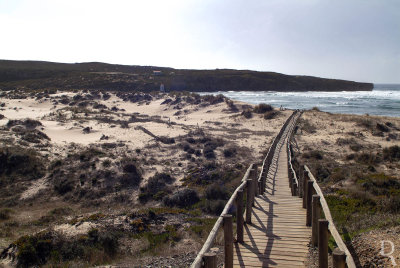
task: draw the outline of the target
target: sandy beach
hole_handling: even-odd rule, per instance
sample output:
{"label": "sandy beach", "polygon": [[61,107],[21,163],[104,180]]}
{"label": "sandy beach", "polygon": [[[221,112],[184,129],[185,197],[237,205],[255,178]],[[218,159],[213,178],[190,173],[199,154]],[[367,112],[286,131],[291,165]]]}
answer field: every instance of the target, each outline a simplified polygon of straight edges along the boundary
{"label": "sandy beach", "polygon": [[[195,94],[123,94],[93,93],[80,91],[15,97],[11,92],[1,99],[2,106],[0,112],[4,116],[0,121],[0,138],[3,143],[3,152],[22,151],[27,154],[34,154],[35,161],[40,159],[39,168],[33,167],[28,171],[34,173],[31,179],[16,173],[14,182],[3,186],[2,208],[13,210],[7,218],[18,222],[18,227],[7,227],[6,232],[0,236],[0,245],[3,249],[23,235],[31,235],[46,229],[66,237],[83,235],[92,229],[120,227],[129,231],[137,216],[125,216],[147,208],[163,207],[163,198],[153,199],[154,195],[171,196],[188,187],[196,190],[201,198],[208,186],[223,185],[223,189],[233,190],[250,163],[261,161],[271,141],[292,111],[276,111],[271,114],[272,119],[264,119],[264,113],[249,112],[255,106],[228,100],[220,96],[199,96]],[[184,224],[184,218],[177,219],[167,213],[164,217],[164,229],[171,221],[177,223],[177,230],[182,237],[178,245],[160,252],[165,255],[195,252],[201,245],[201,241],[188,231],[194,223]],[[172,183],[167,183],[163,190],[156,192],[147,185],[161,174],[172,177]],[[225,197],[212,201],[203,200],[198,210],[214,214]],[[148,244],[143,244],[123,254],[129,263],[137,259],[137,252],[141,252]],[[61,207],[68,207],[68,211],[60,218],[51,216]],[[129,239],[122,244],[129,247],[138,239]]]}
{"label": "sandy beach", "polygon": [[[60,236],[73,241],[96,230],[114,233],[116,229],[123,233],[118,239],[119,255],[112,263],[126,265],[163,261],[170,256],[178,256],[172,264],[182,267],[188,266],[201,246],[219,210],[239,182],[249,164],[261,162],[272,140],[292,111],[256,111],[259,107],[217,96],[201,96],[194,94],[177,94],[109,93],[77,91],[73,92],[40,93],[18,96],[11,92],[1,98],[0,136],[3,155],[7,156],[11,166],[12,157],[21,157],[30,163],[22,173],[12,169],[6,170],[13,178],[2,185],[1,208],[5,217],[0,223],[4,231],[0,232],[0,252],[24,235],[33,235],[44,232],[52,237]],[[298,163],[309,165],[329,198],[350,198],[364,200],[354,196],[365,188],[358,182],[385,173],[385,180],[399,180],[399,163],[384,158],[386,148],[396,146],[400,137],[400,118],[330,114],[313,109],[304,112],[299,122],[293,145]],[[382,197],[371,195],[369,200],[375,204],[376,216],[357,210],[347,219],[354,244],[358,245],[370,240],[380,232],[384,233],[396,227],[390,224],[385,228],[375,228],[371,233],[357,232],[380,224],[379,219],[386,218],[395,221],[397,212],[376,209]],[[363,265],[369,265],[379,250],[379,244],[369,243],[369,250],[360,245],[355,251]],[[193,203],[167,206],[188,189],[194,192]],[[153,235],[168,235],[167,240],[155,246],[148,237],[149,232]],[[3,265],[14,265],[9,258],[4,258]],[[342,228],[343,221],[338,218],[338,227]],[[216,188],[217,198],[212,192]]]}

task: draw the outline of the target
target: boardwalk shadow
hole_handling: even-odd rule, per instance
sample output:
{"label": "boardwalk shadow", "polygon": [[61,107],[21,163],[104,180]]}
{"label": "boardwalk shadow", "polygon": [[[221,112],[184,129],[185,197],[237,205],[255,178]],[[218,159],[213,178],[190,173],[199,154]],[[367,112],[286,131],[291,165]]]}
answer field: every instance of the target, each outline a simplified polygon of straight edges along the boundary
{"label": "boardwalk shadow", "polygon": [[[282,227],[277,221],[282,213],[278,209],[282,204],[279,199],[273,198],[277,193],[277,184],[276,180],[282,176],[282,170],[287,169],[287,166],[278,166],[281,152],[284,147],[286,140],[284,140],[278,144],[277,149],[273,158],[273,163],[268,169],[266,181],[266,186],[264,194],[257,197],[254,202],[254,207],[252,211],[252,224],[244,224],[244,233],[246,238],[244,243],[235,243],[235,251],[240,266],[245,268],[247,260],[253,265],[259,265],[264,267],[275,266],[284,263],[289,266],[294,259],[287,259],[285,252],[285,247],[287,242],[279,242],[278,250],[275,249],[277,253],[273,253],[274,247],[274,243],[283,239],[279,234]],[[279,189],[281,189],[281,183],[279,183]],[[278,171],[280,175],[277,177]],[[276,230],[274,231],[274,226]]]}

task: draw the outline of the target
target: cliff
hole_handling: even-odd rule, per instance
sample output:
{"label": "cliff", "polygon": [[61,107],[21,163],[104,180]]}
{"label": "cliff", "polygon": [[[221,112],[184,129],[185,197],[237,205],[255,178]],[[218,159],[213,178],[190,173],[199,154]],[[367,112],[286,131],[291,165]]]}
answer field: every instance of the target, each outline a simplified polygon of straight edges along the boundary
{"label": "cliff", "polygon": [[287,75],[273,72],[261,72],[246,70],[218,69],[214,70],[191,70],[149,66],[132,66],[101,63],[77,63],[73,64],[32,61],[16,61],[0,60],[0,89],[6,90],[19,88],[36,89],[99,89],[121,91],[151,91],[159,89],[162,82],[169,91],[212,92],[217,91],[369,91],[373,89],[373,83],[362,83],[351,81],[304,76]]}

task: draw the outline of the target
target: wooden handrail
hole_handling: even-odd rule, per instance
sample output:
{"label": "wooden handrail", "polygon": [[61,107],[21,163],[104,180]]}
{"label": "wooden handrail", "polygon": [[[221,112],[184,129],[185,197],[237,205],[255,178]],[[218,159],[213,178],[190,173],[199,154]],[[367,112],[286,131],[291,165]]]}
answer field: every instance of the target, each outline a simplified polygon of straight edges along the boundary
{"label": "wooden handrail", "polygon": [[[280,131],[273,141],[269,149],[266,157],[264,158],[262,168],[259,177],[257,177],[257,170],[254,171],[255,177],[253,181],[250,177],[251,172],[254,168],[254,164],[250,165],[242,179],[241,183],[236,189],[228,201],[224,208],[222,212],[215,223],[206,241],[191,266],[191,268],[198,268],[202,267],[203,257],[211,248],[217,235],[219,229],[222,225],[224,216],[228,214],[236,199],[239,191],[242,191],[248,187],[248,181],[253,183],[249,185],[254,185],[257,183],[265,182],[266,173],[263,179],[263,172],[265,169],[270,167],[272,160],[274,154],[278,143],[289,124],[297,113],[295,110],[288,118],[282,127]],[[254,194],[251,196],[247,196],[247,200],[248,204],[254,199]],[[261,185],[261,189],[265,188],[265,185]],[[252,189],[250,192],[254,191]]]}
{"label": "wooden handrail", "polygon": [[[265,158],[264,158],[261,170],[264,170],[265,166],[269,168],[269,166],[271,163],[273,156],[275,150],[278,142],[282,136],[286,128],[293,118],[297,112],[298,111],[294,111],[288,118],[282,127],[280,131],[274,139],[273,138],[272,144],[269,148],[268,152]],[[261,182],[262,180],[262,174],[261,172],[258,178],[258,182]]]}
{"label": "wooden handrail", "polygon": [[302,112],[296,114],[296,118],[291,122],[293,122],[289,131],[289,133],[287,141],[287,146],[288,166],[289,187],[291,188],[292,194],[293,195],[298,195],[299,187],[299,181],[296,173],[293,167],[292,162],[292,152],[290,147],[290,143],[293,137],[294,133],[294,129],[296,125],[297,119],[301,116]]}
{"label": "wooden handrail", "polygon": [[318,184],[315,178],[308,167],[304,164],[304,168],[307,173],[310,180],[313,181],[313,187],[315,191],[320,197],[320,203],[324,213],[326,219],[329,223],[328,228],[336,243],[341,251],[345,252],[346,256],[346,262],[348,267],[351,268],[356,268],[356,266],[352,256],[337,230],[333,221],[329,207],[324,197],[323,193]]}
{"label": "wooden handrail", "polygon": [[201,267],[204,254],[208,252],[212,246],[215,239],[218,231],[222,224],[223,220],[223,216],[227,214],[232,206],[236,198],[237,194],[238,191],[242,190],[246,187],[247,179],[249,178],[251,169],[253,168],[253,164],[251,164],[247,170],[245,174],[242,179],[242,182],[237,188],[232,195],[221,214],[218,218],[213,227],[206,241],[191,266],[192,268],[196,268]]}

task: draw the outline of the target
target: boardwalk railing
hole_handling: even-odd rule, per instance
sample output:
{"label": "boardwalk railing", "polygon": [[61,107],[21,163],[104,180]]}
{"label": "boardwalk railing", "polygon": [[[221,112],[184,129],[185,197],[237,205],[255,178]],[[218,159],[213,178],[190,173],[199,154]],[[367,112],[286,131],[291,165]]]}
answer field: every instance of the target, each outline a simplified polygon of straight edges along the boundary
{"label": "boardwalk railing", "polygon": [[[293,160],[292,155],[293,155],[290,141],[292,140],[294,133],[294,129],[296,125],[297,124],[292,124],[291,126],[291,130],[288,132],[290,133],[288,139],[287,145],[288,165],[288,173],[289,185],[291,189],[292,195],[295,196],[299,195],[298,188],[299,190],[299,180],[293,166]],[[296,121],[297,123],[297,119],[301,116],[301,112],[296,114],[297,118],[296,117]]]}
{"label": "boardwalk railing", "polygon": [[[346,263],[348,268],[356,268],[354,260],[347,247],[343,241],[334,224],[328,205],[320,188],[315,178],[308,167],[304,164],[304,171],[303,184],[306,185],[304,194],[302,195],[306,197],[307,218],[307,222],[312,228],[312,246],[318,246],[319,256],[319,267],[328,267],[328,235],[331,234],[335,241],[338,247],[333,252],[333,267],[345,267]],[[320,218],[320,210],[321,206],[326,219]]]}
{"label": "boardwalk railing", "polygon": [[[265,192],[266,184],[266,179],[268,171],[272,162],[273,157],[278,143],[282,136],[284,132],[284,131],[290,122],[292,122],[293,117],[297,115],[300,112],[296,111],[286,120],[286,121],[280,131],[274,139],[271,145],[265,158],[264,158],[260,173],[258,179],[258,184],[259,194],[263,194]],[[294,124],[291,125],[291,128],[290,132],[293,128]]]}
{"label": "boardwalk railing", "polygon": [[[236,189],[225,206],[221,214],[215,223],[206,241],[191,266],[191,268],[207,267],[217,267],[216,253],[210,252],[210,250],[213,245],[219,229],[223,226],[224,232],[224,255],[225,267],[233,267],[233,222],[232,217],[229,213],[234,205],[236,206],[236,241],[240,243],[243,242],[243,230],[244,222],[251,223],[252,208],[254,203],[255,196],[263,193],[265,189],[266,179],[277,145],[283,134],[287,126],[292,122],[291,129],[293,129],[293,117],[299,112],[295,111],[286,121],[278,134],[274,139],[263,162],[260,174],[261,175],[257,176],[257,166],[253,164],[250,165],[245,174],[240,184]],[[243,202],[245,193],[246,195],[246,209],[245,217],[244,219]]]}
{"label": "boardwalk railing", "polygon": [[[292,195],[298,195],[303,198],[303,208],[307,209],[306,218],[306,226],[312,226],[312,244],[314,247],[318,247],[319,257],[319,267],[328,268],[328,247],[329,233],[332,235],[338,247],[333,252],[333,267],[341,268],[343,267],[356,268],[355,263],[347,247],[343,241],[334,224],[329,208],[322,192],[315,178],[308,167],[305,164],[302,173],[302,177],[297,176],[292,164],[294,154],[291,149],[290,140],[294,133],[292,130],[287,147],[288,153],[288,159],[289,179],[292,189]],[[326,219],[322,219],[320,211],[321,207]]]}

